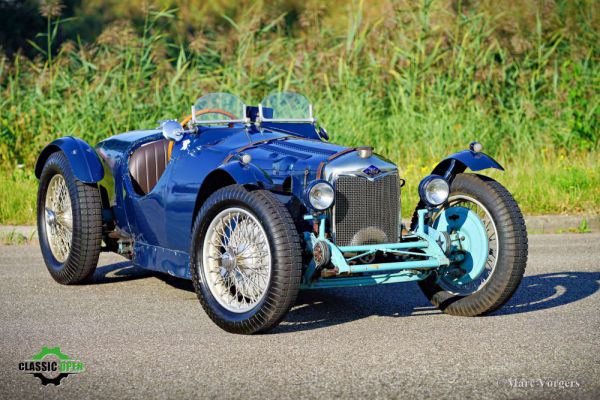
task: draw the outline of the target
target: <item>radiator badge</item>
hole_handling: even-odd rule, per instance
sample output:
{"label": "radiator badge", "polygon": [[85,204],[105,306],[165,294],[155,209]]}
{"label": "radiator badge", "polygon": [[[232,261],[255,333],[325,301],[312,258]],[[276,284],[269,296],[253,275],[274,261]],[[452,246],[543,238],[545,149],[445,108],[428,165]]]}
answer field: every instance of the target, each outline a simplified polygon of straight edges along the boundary
{"label": "radiator badge", "polygon": [[370,165],[370,166],[363,170],[363,174],[364,172],[367,176],[372,177],[379,175],[381,172],[381,170],[375,166],[374,165]]}

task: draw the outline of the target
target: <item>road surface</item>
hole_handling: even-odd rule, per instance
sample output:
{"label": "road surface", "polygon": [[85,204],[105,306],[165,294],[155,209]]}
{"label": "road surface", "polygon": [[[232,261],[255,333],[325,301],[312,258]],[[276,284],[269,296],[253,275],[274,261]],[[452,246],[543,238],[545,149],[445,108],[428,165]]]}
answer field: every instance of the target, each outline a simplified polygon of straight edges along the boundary
{"label": "road surface", "polygon": [[[377,287],[303,292],[284,323],[271,334],[249,337],[224,333],[206,317],[189,282],[141,270],[116,255],[103,255],[92,284],[66,287],[55,283],[46,270],[37,245],[0,246],[0,398],[220,398],[266,399],[327,398],[600,398],[600,292],[600,234],[538,235],[530,236],[530,258],[522,286],[507,306],[492,316],[480,318],[463,318],[444,315],[431,307],[414,283]],[[63,353],[85,364],[85,372],[65,377],[60,386],[42,386],[35,376],[18,371],[18,364],[39,352],[43,346],[60,348]]]}

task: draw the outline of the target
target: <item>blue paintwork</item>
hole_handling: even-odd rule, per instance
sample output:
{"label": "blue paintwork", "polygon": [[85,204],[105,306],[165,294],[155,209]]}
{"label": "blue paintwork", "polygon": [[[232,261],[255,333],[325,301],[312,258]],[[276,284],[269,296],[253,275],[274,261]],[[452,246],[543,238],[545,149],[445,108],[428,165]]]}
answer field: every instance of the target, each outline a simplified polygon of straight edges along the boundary
{"label": "blue paintwork", "polygon": [[[123,233],[131,236],[135,242],[134,263],[189,279],[188,267],[178,268],[172,267],[183,254],[189,257],[191,231],[195,215],[201,205],[199,197],[200,189],[206,178],[213,174],[220,174],[219,179],[226,177],[235,183],[256,186],[275,191],[281,191],[286,181],[291,182],[292,193],[287,195],[288,201],[292,194],[301,199],[305,170],[309,171],[306,178],[309,183],[315,179],[317,166],[326,158],[344,149],[344,147],[304,138],[273,130],[247,128],[238,123],[232,128],[219,126],[201,127],[199,134],[187,134],[182,141],[175,143],[170,161],[165,171],[152,191],[143,197],[134,192],[128,169],[129,155],[143,144],[163,138],[159,130],[135,131],[114,136],[99,143],[96,147],[106,171],[105,179],[99,183],[109,193],[111,209],[116,224]],[[243,165],[237,156],[238,150],[253,143],[258,144],[242,151],[253,158],[249,165]],[[161,248],[166,250],[150,256],[146,254],[149,248]],[[229,155],[235,156],[225,162]],[[168,252],[177,252],[177,256]]]}
{"label": "blue paintwork", "polygon": [[54,152],[61,151],[64,153],[72,167],[75,177],[79,180],[86,183],[95,183],[101,180],[104,175],[104,170],[98,157],[91,146],[81,139],[68,136],[57,139],[45,147],[38,158],[35,167],[35,174],[38,179],[41,175],[42,170],[48,157]]}
{"label": "blue paintwork", "polygon": [[[109,197],[109,203],[114,219],[116,226],[124,233],[133,236],[135,232],[130,225],[126,211],[129,207],[132,217],[136,212],[130,207],[134,197],[138,197],[133,190],[131,179],[128,170],[128,163],[129,155],[142,144],[162,139],[162,133],[158,130],[151,130],[149,131],[134,131],[114,136],[99,143],[96,147],[96,152],[100,157],[105,170],[104,179],[98,184],[107,190]],[[153,192],[154,194],[158,190],[164,179],[161,180]],[[167,171],[172,167],[170,162]],[[163,179],[167,174],[166,170]]]}
{"label": "blue paintwork", "polygon": [[408,271],[400,271],[395,273],[373,274],[351,277],[340,277],[316,280],[309,285],[302,284],[300,289],[322,289],[348,287],[370,286],[380,284],[397,283],[413,281],[419,281],[424,279],[432,272],[426,271],[419,273]]}
{"label": "blue paintwork", "polygon": [[171,250],[163,247],[150,245],[136,240],[134,247],[134,252],[136,256],[135,260],[136,264],[148,269],[166,273],[170,275],[187,279],[191,279],[189,267],[189,254],[186,252]]}
{"label": "blue paintwork", "polygon": [[[339,270],[336,278],[314,278],[315,266],[312,260],[305,266],[302,288],[314,288],[369,285],[425,279],[433,269],[448,266],[450,262],[437,243],[442,237],[436,228],[424,225],[425,210],[419,210],[418,232],[399,243],[376,245],[337,247],[326,237],[326,214],[321,214],[316,236],[310,229],[312,223],[305,200],[305,189],[314,181],[320,164],[346,147],[322,141],[314,126],[306,124],[265,124],[259,129],[253,125],[234,124],[233,126],[200,126],[197,133],[187,133],[182,140],[174,144],[171,158],[163,174],[151,192],[142,196],[135,192],[128,169],[129,156],[141,145],[163,139],[160,129],[133,131],[113,136],[98,143],[94,149],[81,140],[69,137],[56,140],[43,150],[35,167],[38,178],[49,154],[60,149],[66,154],[78,179],[84,182],[95,183],[106,193],[108,202],[103,213],[106,222],[113,223],[122,237],[129,237],[133,243],[133,262],[138,266],[190,279],[189,256],[192,227],[197,213],[215,185],[225,186],[234,183],[271,190],[285,204],[299,224],[306,223],[304,235],[307,251],[311,251],[313,245],[317,240],[324,241],[330,246],[333,264]],[[491,167],[502,169],[500,165],[484,154],[465,151],[450,156],[439,165],[445,170],[453,161],[456,172],[468,167],[475,171]],[[411,256],[412,260],[364,265],[354,264],[356,259],[376,252],[394,254],[402,257]],[[250,164],[242,164],[240,156],[243,152],[251,157]],[[480,244],[474,237],[469,244],[475,251]],[[343,277],[339,274],[363,273],[359,276]]]}
{"label": "blue paintwork", "polygon": [[451,175],[453,175],[464,172],[467,168],[475,172],[478,171],[490,168],[498,169],[504,172],[504,168],[490,156],[482,152],[476,152],[469,150],[465,150],[451,155],[442,160],[433,170],[431,174],[435,174],[443,176],[447,173],[449,167],[452,166]]}

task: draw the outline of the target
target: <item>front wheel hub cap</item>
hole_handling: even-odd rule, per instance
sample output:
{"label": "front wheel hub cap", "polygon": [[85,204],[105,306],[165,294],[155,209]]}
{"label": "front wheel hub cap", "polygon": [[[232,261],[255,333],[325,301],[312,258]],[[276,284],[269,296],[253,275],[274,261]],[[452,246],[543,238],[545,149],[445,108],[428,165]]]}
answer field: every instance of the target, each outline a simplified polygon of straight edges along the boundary
{"label": "front wheel hub cap", "polygon": [[444,290],[457,295],[470,295],[480,290],[489,280],[495,269],[499,250],[499,241],[497,228],[491,214],[481,202],[470,196],[462,194],[457,194],[449,198],[447,207],[433,216],[433,227],[439,232],[445,232],[450,240],[451,251],[449,255],[451,265],[440,272],[438,276],[438,283]]}
{"label": "front wheel hub cap", "polygon": [[444,212],[437,221],[439,229],[445,232],[456,232],[456,238],[459,242],[460,249],[469,255],[463,259],[457,266],[465,272],[457,281],[458,284],[465,284],[478,278],[484,269],[488,251],[488,242],[485,227],[479,218],[475,213],[464,207],[452,207]]}
{"label": "front wheel hub cap", "polygon": [[226,277],[234,268],[236,264],[235,256],[232,256],[228,251],[221,256],[221,273],[222,277]]}

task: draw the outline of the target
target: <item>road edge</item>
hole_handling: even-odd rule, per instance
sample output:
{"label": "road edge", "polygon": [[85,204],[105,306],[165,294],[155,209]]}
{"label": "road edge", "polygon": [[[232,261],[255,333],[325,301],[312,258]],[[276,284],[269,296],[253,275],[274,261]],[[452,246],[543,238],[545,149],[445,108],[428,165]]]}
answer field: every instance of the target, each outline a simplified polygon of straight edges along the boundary
{"label": "road edge", "polygon": [[[573,233],[577,233],[600,232],[600,215],[540,215],[538,216],[525,216],[525,220],[528,233],[534,234]],[[17,244],[26,243],[37,240],[37,230],[35,226],[11,225],[0,225],[0,244]],[[409,221],[405,219],[404,223],[407,224]]]}

